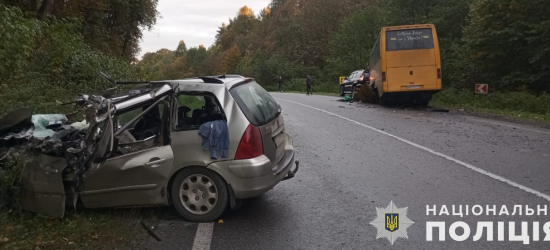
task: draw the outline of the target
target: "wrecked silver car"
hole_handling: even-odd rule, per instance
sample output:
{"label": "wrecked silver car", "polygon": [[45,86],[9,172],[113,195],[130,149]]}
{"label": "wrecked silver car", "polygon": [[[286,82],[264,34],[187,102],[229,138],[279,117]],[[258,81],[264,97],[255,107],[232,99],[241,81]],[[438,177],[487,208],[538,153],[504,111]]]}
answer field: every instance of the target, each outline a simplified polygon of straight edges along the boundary
{"label": "wrecked silver car", "polygon": [[[261,195],[271,189],[281,181],[292,178],[298,169],[292,138],[286,131],[280,106],[263,88],[250,78],[217,76],[170,81],[152,82],[143,87],[124,94],[98,96],[81,94],[73,104],[85,110],[86,122],[60,125],[53,135],[40,139],[32,137],[26,142],[25,151],[28,155],[22,175],[22,190],[20,196],[20,204],[23,209],[56,217],[63,217],[66,205],[75,206],[80,203],[87,208],[134,206],[173,206],[186,220],[203,222],[215,220],[229,207],[233,209],[240,205],[240,200]],[[30,134],[22,132],[9,134],[11,141],[15,138],[26,138]]]}

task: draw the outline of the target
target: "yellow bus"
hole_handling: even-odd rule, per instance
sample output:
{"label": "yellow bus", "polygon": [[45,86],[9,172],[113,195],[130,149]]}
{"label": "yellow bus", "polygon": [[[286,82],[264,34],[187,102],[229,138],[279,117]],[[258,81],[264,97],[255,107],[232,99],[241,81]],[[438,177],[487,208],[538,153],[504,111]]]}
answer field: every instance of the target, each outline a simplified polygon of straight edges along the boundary
{"label": "yellow bus", "polygon": [[369,63],[370,81],[372,90],[381,104],[386,105],[391,105],[407,103],[413,103],[423,106],[427,105],[431,99],[432,95],[441,90],[442,80],[441,64],[438,38],[434,24],[424,24],[422,25],[412,25],[389,27],[382,28],[381,32],[371,53]]}

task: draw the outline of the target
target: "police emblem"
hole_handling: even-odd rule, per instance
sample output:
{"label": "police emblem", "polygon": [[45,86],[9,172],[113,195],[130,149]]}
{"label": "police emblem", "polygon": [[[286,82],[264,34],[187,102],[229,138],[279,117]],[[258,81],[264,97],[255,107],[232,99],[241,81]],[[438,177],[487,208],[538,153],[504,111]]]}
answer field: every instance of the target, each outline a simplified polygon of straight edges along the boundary
{"label": "police emblem", "polygon": [[415,223],[407,218],[407,207],[403,208],[399,208],[391,201],[387,208],[376,208],[377,212],[377,216],[375,220],[369,223],[377,228],[377,234],[376,239],[383,238],[381,237],[387,238],[390,242],[392,246],[397,239],[398,238],[403,238],[408,239],[407,231],[405,230],[411,225]]}
{"label": "police emblem", "polygon": [[399,214],[395,213],[385,213],[386,220],[386,224],[385,229],[391,232],[394,232],[398,230],[399,228]]}

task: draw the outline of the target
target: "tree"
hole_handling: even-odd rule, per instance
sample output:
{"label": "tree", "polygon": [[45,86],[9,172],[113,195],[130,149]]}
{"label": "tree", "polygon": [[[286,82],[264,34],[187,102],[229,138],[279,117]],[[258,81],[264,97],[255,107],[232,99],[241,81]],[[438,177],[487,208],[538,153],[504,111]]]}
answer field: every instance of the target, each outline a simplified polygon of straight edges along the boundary
{"label": "tree", "polygon": [[223,64],[222,69],[223,73],[227,74],[234,73],[241,59],[241,53],[237,45],[233,45],[226,55]]}
{"label": "tree", "polygon": [[94,49],[99,50],[112,56],[122,57],[129,60],[133,60],[139,51],[139,43],[142,36],[142,30],[147,29],[151,29],[156,22],[158,13],[156,9],[159,0],[135,0],[131,1],[109,0],[73,0],[67,1],[57,0],[44,0],[40,1],[32,0],[0,0],[2,3],[19,7],[28,12],[36,13],[36,17],[41,20],[46,20],[46,17],[50,15],[59,19],[68,18],[76,18],[81,20],[83,25],[81,32],[84,38],[84,41]]}
{"label": "tree", "polygon": [[[382,13],[376,8],[372,8],[367,10],[357,12],[344,20],[338,32],[333,35],[330,42],[330,53],[327,61],[330,72],[333,78],[340,76],[343,72],[348,73],[358,69],[365,69],[367,63],[369,59],[371,51],[379,35],[382,24],[380,22]],[[362,27],[361,31],[357,33],[357,27]]]}
{"label": "tree", "polygon": [[180,41],[177,48],[175,52],[175,56],[177,57],[181,57],[181,56],[185,55],[186,51],[187,53],[187,48],[185,42],[182,40],[180,40]]}
{"label": "tree", "polygon": [[467,52],[472,64],[471,72],[476,82],[484,82],[493,84],[493,88],[505,91],[510,90],[529,89],[535,91],[543,91],[550,92],[550,47],[548,43],[550,36],[550,17],[549,12],[550,1],[546,0],[486,0],[473,2],[470,13],[471,23],[466,27],[464,41],[466,42]]}

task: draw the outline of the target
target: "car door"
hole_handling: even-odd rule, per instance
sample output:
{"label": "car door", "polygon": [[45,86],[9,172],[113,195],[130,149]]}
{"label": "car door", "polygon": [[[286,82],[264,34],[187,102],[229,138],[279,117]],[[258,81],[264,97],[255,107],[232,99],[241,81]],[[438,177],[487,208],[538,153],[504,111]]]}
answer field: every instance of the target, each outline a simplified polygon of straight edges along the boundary
{"label": "car door", "polygon": [[[167,96],[152,104],[134,108],[121,114],[116,114],[114,118],[114,126],[117,130],[114,134],[114,148],[112,153],[102,162],[92,167],[86,174],[83,185],[83,189],[80,193],[81,199],[85,206],[90,208],[99,207],[146,205],[166,203],[167,195],[163,188],[167,183],[172,168],[174,155],[169,140],[170,107]],[[138,133],[135,124],[146,118],[152,119],[150,113],[158,108],[161,115],[159,128],[157,133],[150,132],[152,136],[136,139],[134,135],[143,135],[150,131]],[[130,114],[134,117],[121,127],[121,121],[124,114]],[[139,113],[139,108],[144,111]]]}
{"label": "car door", "polygon": [[23,187],[20,198],[19,203],[22,209],[54,217],[60,218],[64,217],[66,196],[63,184],[62,173],[67,165],[66,158],[51,156],[40,154],[39,155],[28,158],[22,173],[21,180]]}

